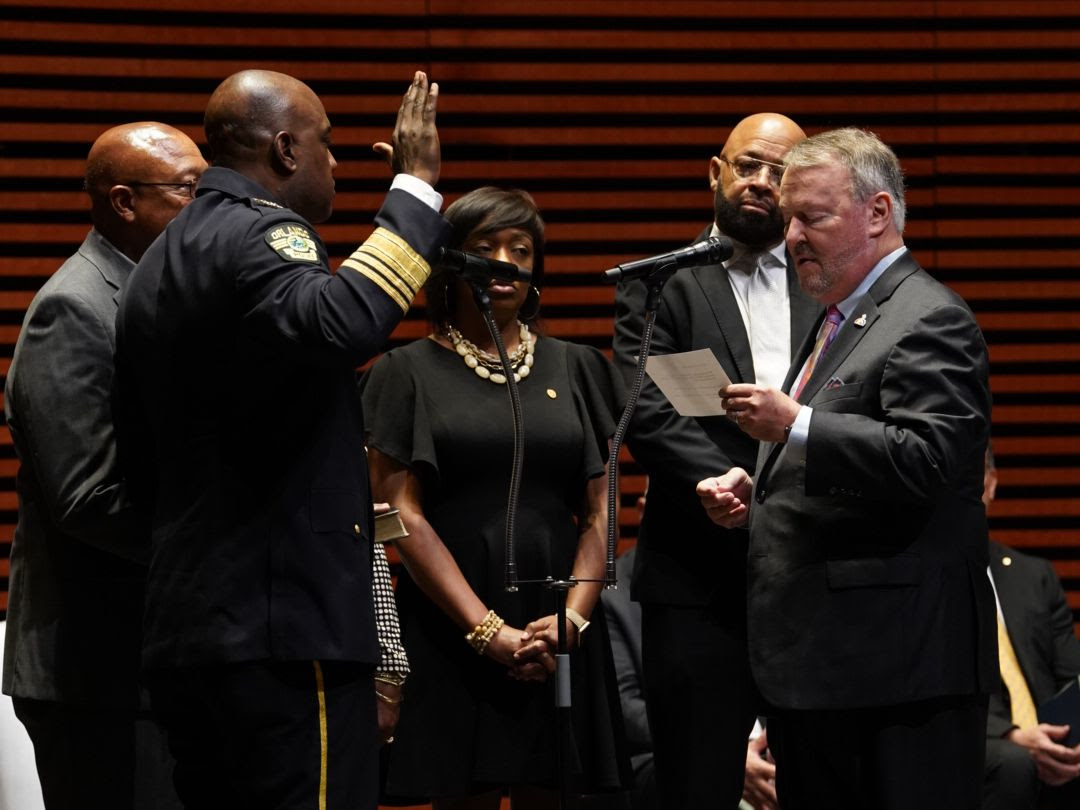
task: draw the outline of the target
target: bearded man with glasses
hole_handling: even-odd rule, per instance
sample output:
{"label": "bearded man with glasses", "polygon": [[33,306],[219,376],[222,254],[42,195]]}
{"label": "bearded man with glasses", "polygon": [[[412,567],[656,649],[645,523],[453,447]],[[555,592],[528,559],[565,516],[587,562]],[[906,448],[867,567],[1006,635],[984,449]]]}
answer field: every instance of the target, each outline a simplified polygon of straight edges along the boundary
{"label": "bearded man with glasses", "polygon": [[[681,417],[660,391],[647,379],[627,438],[635,458],[649,475],[649,491],[638,542],[631,597],[642,604],[644,683],[662,805],[666,808],[736,806],[743,792],[744,768],[753,775],[758,761],[748,762],[747,737],[759,712],[757,692],[750,676],[746,641],[746,530],[716,527],[701,511],[695,487],[700,478],[740,465],[753,467],[759,444],[724,417]],[[762,112],[739,121],[721,151],[709,160],[708,180],[714,193],[714,221],[696,239],[725,234],[735,242],[735,254],[726,262],[677,273],[665,287],[654,327],[652,354],[668,354],[709,347],[732,381],[780,385],[793,355],[821,308],[801,291],[783,243],[783,219],[778,211],[783,156],[804,134],[798,124],[783,115]],[[629,384],[636,368],[646,286],[640,280],[619,286],[613,357]],[[754,785],[755,804],[772,786]],[[750,759],[760,758],[761,744],[749,752]]]}

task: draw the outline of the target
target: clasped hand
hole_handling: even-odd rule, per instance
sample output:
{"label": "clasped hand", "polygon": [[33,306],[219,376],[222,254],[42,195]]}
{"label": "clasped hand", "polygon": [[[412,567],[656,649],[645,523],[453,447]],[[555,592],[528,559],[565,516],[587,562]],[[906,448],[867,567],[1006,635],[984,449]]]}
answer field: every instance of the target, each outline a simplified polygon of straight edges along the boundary
{"label": "clasped hand", "polygon": [[749,506],[753,484],[751,477],[745,470],[739,467],[734,467],[721,476],[704,479],[697,484],[696,491],[708,516],[713,522],[726,528],[732,528],[745,525],[749,517]]}
{"label": "clasped hand", "polygon": [[1080,777],[1080,745],[1068,747],[1059,743],[1068,735],[1069,727],[1041,723],[1034,727],[1021,729],[1017,728],[1009,732],[1008,739],[1017,744],[1027,748],[1035,763],[1040,781],[1053,786],[1061,785]]}
{"label": "clasped hand", "polygon": [[[556,670],[555,656],[558,650],[556,615],[549,615],[529,623],[523,631],[504,624],[488,645],[487,654],[507,667],[509,676],[518,680],[542,682]],[[568,638],[573,639],[574,626],[568,622]]]}

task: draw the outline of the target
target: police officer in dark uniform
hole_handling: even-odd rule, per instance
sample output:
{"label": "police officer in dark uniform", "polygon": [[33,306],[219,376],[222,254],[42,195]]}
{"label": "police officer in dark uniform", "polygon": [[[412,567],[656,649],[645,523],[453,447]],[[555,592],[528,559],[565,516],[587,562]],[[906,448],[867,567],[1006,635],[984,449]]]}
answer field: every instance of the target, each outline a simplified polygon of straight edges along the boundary
{"label": "police officer in dark uniform", "polygon": [[399,111],[392,152],[396,176],[369,238],[332,275],[324,244],[312,226],[330,216],[334,189],[329,120],[315,92],[290,76],[266,71],[244,71],[225,80],[211,96],[204,121],[214,166],[203,175],[196,198],[148,250],[130,277],[117,318],[122,452],[152,526],[153,550],[148,586],[144,654],[155,710],[169,733],[178,792],[188,807],[368,808],[376,804],[377,743],[372,670],[379,657],[371,591],[372,517],[354,369],[379,351],[424,282],[448,231],[434,187],[441,164],[435,117],[438,88],[418,71]]}

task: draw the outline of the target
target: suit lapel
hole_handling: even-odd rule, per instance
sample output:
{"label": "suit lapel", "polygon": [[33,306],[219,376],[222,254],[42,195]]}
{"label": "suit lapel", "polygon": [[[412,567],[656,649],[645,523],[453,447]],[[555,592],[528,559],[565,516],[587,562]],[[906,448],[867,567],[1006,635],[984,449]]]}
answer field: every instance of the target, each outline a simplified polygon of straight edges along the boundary
{"label": "suit lapel", "polygon": [[808,334],[816,334],[816,326],[823,314],[823,307],[803,291],[800,285],[791,255],[786,253],[788,288],[789,292],[791,325],[790,333],[792,360],[794,362]]}
{"label": "suit lapel", "polygon": [[825,381],[829,380],[841,364],[869,331],[879,316],[878,308],[868,293],[859,302],[849,319],[845,320],[841,329],[827,350],[818,361],[810,378],[800,394],[798,401],[802,403],[809,403]]}
{"label": "suit lapel", "polygon": [[819,311],[817,317],[812,323],[802,339],[802,343],[795,352],[782,388],[784,392],[790,391],[814,347],[817,334],[824,319],[824,311]]}
{"label": "suit lapel", "polygon": [[[850,324],[845,324],[818,364],[797,400],[802,404],[809,403],[822,384],[831,377],[880,316],[879,305],[890,297],[903,280],[920,268],[908,250],[890,266],[859,301],[852,313]],[[783,386],[785,392],[790,390],[813,349],[824,315],[819,307],[816,319],[812,322],[794,358]],[[762,445],[756,487],[762,494],[770,473],[785,445],[781,444]]]}
{"label": "suit lapel", "polygon": [[[691,271],[711,309],[737,375],[732,382],[748,382],[756,379],[750,342],[736,298],[726,269],[720,264],[695,269]],[[786,269],[789,293],[790,331],[791,348],[794,358],[796,351],[822,311],[821,306],[801,290],[790,254],[786,254]],[[711,228],[707,228],[698,236],[697,241],[705,240],[711,233]]]}
{"label": "suit lapel", "polygon": [[[852,311],[850,317],[845,320],[837,336],[819,361],[799,398],[799,403],[810,403],[825,382],[829,380],[862,339],[871,332],[874,324],[880,317],[879,307],[890,298],[902,281],[920,268],[909,251],[904,253],[890,265],[858,302]],[[815,340],[817,330],[813,332]]]}
{"label": "suit lapel", "polygon": [[95,268],[102,278],[113,290],[113,303],[118,306],[123,286],[134,265],[129,259],[121,254],[96,230],[92,230],[79,248],[78,252],[89,264]]}
{"label": "suit lapel", "polygon": [[[718,357],[722,364],[736,372],[731,382],[739,383],[754,380],[753,360],[749,340],[727,272],[722,264],[694,268],[689,271],[703,294],[702,298],[708,305],[721,335],[726,349],[730,366],[723,362],[724,358]],[[706,240],[713,232],[710,224],[695,238],[695,243]],[[714,344],[713,351],[717,354],[717,348]]]}
{"label": "suit lapel", "polygon": [[[799,283],[792,258],[789,252],[786,256],[791,318],[791,331],[792,361],[781,389],[784,393],[790,390],[795,379],[813,348],[820,324],[824,319],[824,311],[820,304],[803,292]],[[757,480],[763,485],[785,444],[763,442],[759,454],[759,470]]]}
{"label": "suit lapel", "polygon": [[732,381],[736,383],[747,382],[755,380],[755,374],[750,343],[726,269],[721,265],[711,265],[694,269],[690,271],[702,291],[702,299],[708,303],[736,374]]}

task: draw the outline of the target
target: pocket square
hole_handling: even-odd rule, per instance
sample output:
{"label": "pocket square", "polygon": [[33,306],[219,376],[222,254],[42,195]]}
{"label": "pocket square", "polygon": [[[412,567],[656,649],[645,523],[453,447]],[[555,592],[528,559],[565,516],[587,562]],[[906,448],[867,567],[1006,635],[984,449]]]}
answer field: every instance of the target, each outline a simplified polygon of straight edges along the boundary
{"label": "pocket square", "polygon": [[838,377],[833,377],[828,380],[824,386],[824,390],[830,390],[839,388],[843,386],[844,382]]}

